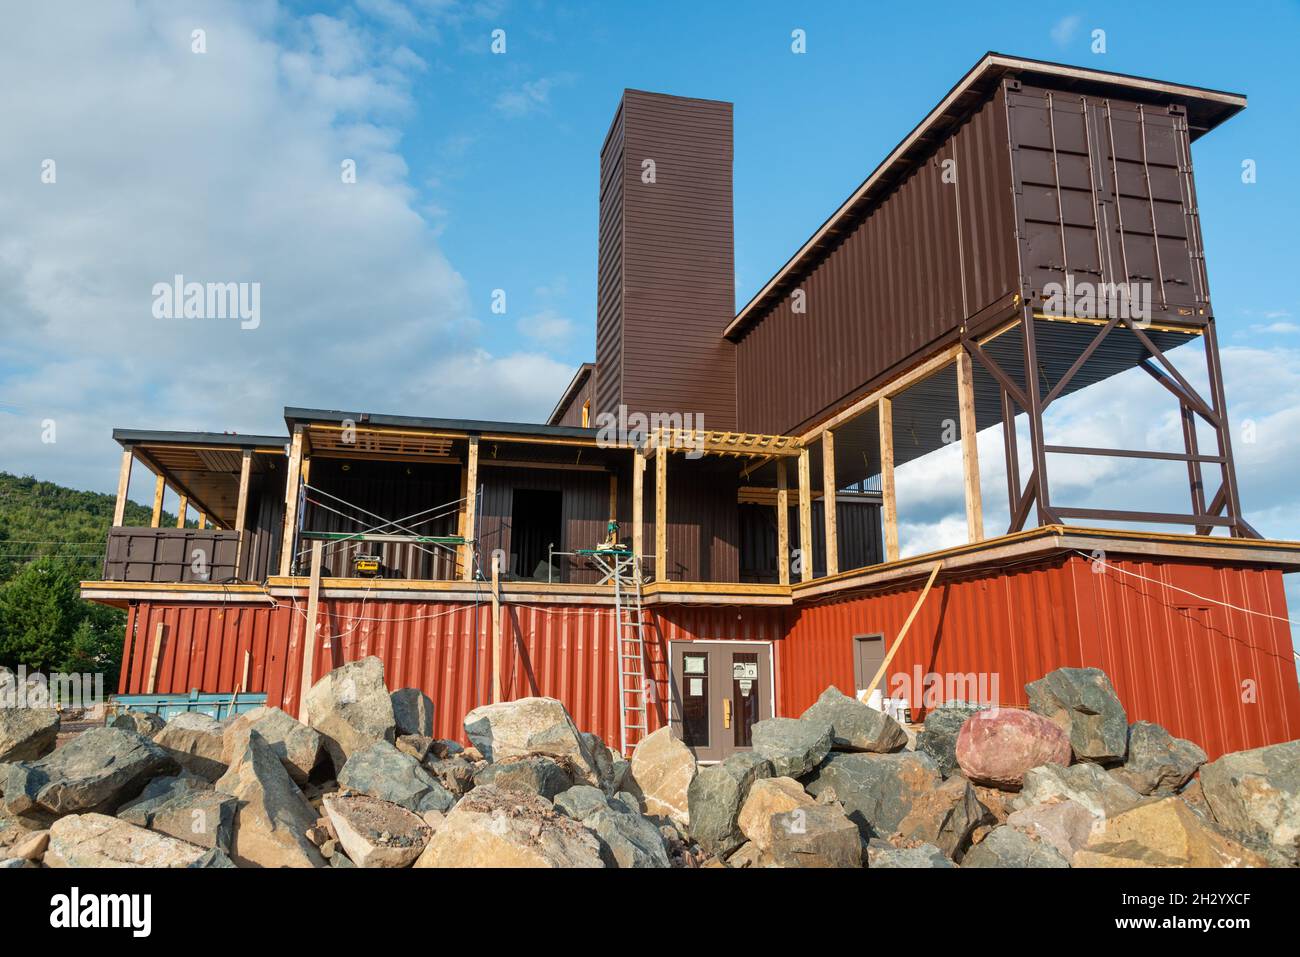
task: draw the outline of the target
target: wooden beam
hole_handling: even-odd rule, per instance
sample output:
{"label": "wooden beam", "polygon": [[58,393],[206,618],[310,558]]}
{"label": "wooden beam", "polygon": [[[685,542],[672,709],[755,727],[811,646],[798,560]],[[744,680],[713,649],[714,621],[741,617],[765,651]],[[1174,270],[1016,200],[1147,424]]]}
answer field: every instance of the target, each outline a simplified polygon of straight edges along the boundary
{"label": "wooden beam", "polygon": [[477,544],[474,540],[477,502],[479,451],[479,437],[471,435],[468,439],[468,451],[466,464],[463,471],[462,485],[464,489],[460,520],[461,536],[467,541],[460,548],[463,581],[472,581],[474,576],[474,557]]}
{"label": "wooden beam", "polygon": [[[902,642],[910,629],[936,578],[938,573],[943,566],[943,561],[936,561],[926,583],[876,674],[861,696],[861,700],[865,702],[879,685]],[[916,706],[917,702],[911,702],[912,706]]]}
{"label": "wooden beam", "polygon": [[197,518],[197,525],[198,529],[205,529],[207,526],[207,518],[205,512],[199,511]]}
{"label": "wooden beam", "polygon": [[159,666],[165,633],[165,624],[160,620],[156,625],[148,679],[146,687],[146,694],[155,694]]}
{"label": "wooden beam", "polygon": [[244,450],[242,455],[237,504],[235,523],[234,528],[239,536],[235,569],[237,576],[242,566],[242,561],[246,539],[245,528],[252,456],[251,450]]}
{"label": "wooden beam", "polygon": [[822,434],[823,488],[822,498],[824,514],[826,562],[826,575],[838,575],[838,546],[836,500],[835,491],[837,487],[835,465],[834,436],[832,430],[827,430]]}
{"label": "wooden beam", "polygon": [[121,527],[124,520],[124,514],[134,456],[132,448],[128,446],[123,451],[120,467],[116,501],[113,517],[113,527]]}
{"label": "wooden beam", "polygon": [[178,514],[176,527],[184,529],[189,505],[187,495],[181,494],[179,499],[178,510]]}
{"label": "wooden beam", "polygon": [[166,488],[166,480],[162,474],[158,474],[156,477],[151,517],[150,528],[160,528],[163,500]]}
{"label": "wooden beam", "polygon": [[611,474],[609,478],[609,521],[613,522],[617,522],[617,503],[618,487],[616,474]]}
{"label": "wooden beam", "polygon": [[656,581],[668,581],[667,556],[667,469],[669,458],[663,449],[655,457],[655,544],[654,577]]}
{"label": "wooden beam", "polygon": [[306,723],[307,719],[306,706],[306,697],[313,683],[314,663],[317,633],[323,547],[324,542],[317,540],[312,542],[309,591],[306,618],[303,631],[303,645],[299,703],[299,720]]}
{"label": "wooden beam", "polygon": [[632,477],[632,548],[636,561],[640,562],[644,554],[644,474],[646,466],[645,459],[637,450],[633,450]]}
{"label": "wooden beam", "polygon": [[896,561],[899,557],[899,548],[897,510],[894,476],[894,452],[892,414],[892,400],[886,397],[879,400],[879,426],[882,490],[883,517],[886,561]]}
{"label": "wooden beam", "polygon": [[969,542],[973,543],[984,540],[984,531],[977,442],[977,427],[971,356],[963,351],[958,355],[957,364],[958,394],[961,435],[965,502]]}
{"label": "wooden beam", "polygon": [[492,663],[491,670],[492,678],[491,699],[492,703],[499,703],[503,698],[503,691],[501,683],[502,671],[502,644],[500,589],[500,553],[494,550],[492,560]]}
{"label": "wooden beam", "polygon": [[790,546],[788,477],[785,459],[776,459],[777,475],[777,491],[776,498],[777,520],[777,555],[779,584],[786,586],[790,585]]}
{"label": "wooden beam", "polygon": [[296,425],[291,439],[288,467],[286,477],[284,522],[282,532],[282,543],[279,567],[281,576],[290,576],[293,567],[299,503],[299,487],[301,474],[303,443],[303,430],[301,425]]}
{"label": "wooden beam", "polygon": [[814,554],[812,544],[811,491],[810,458],[808,447],[804,446],[800,451],[798,459],[800,551],[800,580],[806,582],[813,579]]}

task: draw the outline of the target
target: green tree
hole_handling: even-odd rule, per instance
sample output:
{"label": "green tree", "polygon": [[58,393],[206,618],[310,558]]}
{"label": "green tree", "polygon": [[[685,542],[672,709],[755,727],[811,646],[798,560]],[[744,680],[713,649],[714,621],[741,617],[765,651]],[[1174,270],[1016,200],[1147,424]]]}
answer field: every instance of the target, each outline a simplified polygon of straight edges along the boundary
{"label": "green tree", "polygon": [[47,670],[56,669],[68,659],[74,632],[87,614],[85,605],[80,601],[78,577],[64,564],[56,559],[45,557],[25,565],[0,591],[0,663],[11,666],[22,664],[31,669]]}

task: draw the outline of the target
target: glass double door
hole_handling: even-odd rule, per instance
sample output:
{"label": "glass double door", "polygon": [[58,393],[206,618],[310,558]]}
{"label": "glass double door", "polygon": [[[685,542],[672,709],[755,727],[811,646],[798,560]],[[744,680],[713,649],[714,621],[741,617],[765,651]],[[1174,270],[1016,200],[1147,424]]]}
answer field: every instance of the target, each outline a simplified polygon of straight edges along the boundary
{"label": "glass double door", "polygon": [[691,748],[699,761],[715,761],[752,747],[752,728],[755,723],[772,716],[771,644],[727,641],[723,642],[672,642],[672,695],[671,722],[673,733]]}

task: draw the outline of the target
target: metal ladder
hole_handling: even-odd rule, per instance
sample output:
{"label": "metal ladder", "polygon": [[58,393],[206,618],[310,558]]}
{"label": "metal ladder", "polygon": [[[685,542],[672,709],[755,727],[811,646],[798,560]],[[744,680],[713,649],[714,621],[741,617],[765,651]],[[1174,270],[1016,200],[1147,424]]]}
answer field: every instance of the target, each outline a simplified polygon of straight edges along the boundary
{"label": "metal ladder", "polygon": [[615,559],[614,569],[615,605],[615,632],[619,678],[621,753],[630,758],[631,750],[647,733],[646,678],[643,631],[642,579],[636,555]]}

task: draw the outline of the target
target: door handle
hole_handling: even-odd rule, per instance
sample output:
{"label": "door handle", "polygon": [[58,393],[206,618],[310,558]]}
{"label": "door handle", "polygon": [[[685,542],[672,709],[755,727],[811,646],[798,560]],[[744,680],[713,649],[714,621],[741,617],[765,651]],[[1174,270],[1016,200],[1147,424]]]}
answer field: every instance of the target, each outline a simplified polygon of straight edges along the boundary
{"label": "door handle", "polygon": [[732,702],[730,698],[723,699],[723,725],[724,729],[729,729],[731,726]]}

